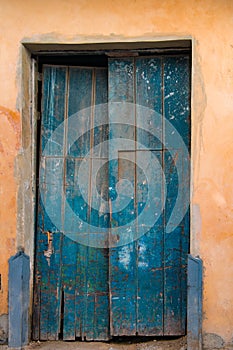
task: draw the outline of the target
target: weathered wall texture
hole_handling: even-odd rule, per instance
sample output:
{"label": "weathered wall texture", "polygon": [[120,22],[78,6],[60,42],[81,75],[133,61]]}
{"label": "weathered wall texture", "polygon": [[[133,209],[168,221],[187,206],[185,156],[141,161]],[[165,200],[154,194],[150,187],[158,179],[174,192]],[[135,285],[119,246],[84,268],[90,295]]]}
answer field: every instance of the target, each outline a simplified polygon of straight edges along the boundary
{"label": "weathered wall texture", "polygon": [[82,0],[23,0],[0,0],[0,36],[1,40],[0,59],[0,119],[0,163],[0,272],[2,276],[2,288],[0,292],[0,314],[7,313],[7,260],[15,251],[16,246],[17,208],[16,203],[17,181],[14,174],[14,162],[20,147],[20,117],[17,111],[22,101],[20,93],[20,62],[21,42],[71,43],[156,40],[166,38],[191,37],[193,42],[192,157],[192,200],[193,212],[191,253],[200,255],[204,262],[204,332],[218,334],[228,342],[232,341],[233,317],[233,221],[233,171],[233,95],[233,0],[130,0],[126,1],[114,0],[92,0],[88,1]]}
{"label": "weathered wall texture", "polygon": [[7,305],[6,301],[7,297],[7,261],[10,256],[15,253],[16,223],[16,190],[17,192],[16,182],[14,178],[14,159],[19,147],[20,119],[19,113],[10,110],[1,106],[0,107],[0,165],[1,163],[0,172],[0,225],[1,229],[0,234],[0,269],[1,279],[0,302],[0,314],[7,313]]}

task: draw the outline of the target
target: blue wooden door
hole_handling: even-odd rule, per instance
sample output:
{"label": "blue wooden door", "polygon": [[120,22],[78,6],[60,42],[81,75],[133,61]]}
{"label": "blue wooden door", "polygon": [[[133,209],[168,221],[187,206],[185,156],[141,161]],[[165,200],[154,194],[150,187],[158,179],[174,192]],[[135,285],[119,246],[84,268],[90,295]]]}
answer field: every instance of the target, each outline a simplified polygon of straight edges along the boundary
{"label": "blue wooden door", "polygon": [[[182,197],[181,204],[174,210],[181,212],[187,203],[189,195],[189,161],[188,152],[190,140],[189,81],[189,57],[152,57],[113,59],[109,60],[109,113],[110,139],[128,140],[119,143],[118,158],[111,154],[116,152],[110,141],[110,158],[115,159],[110,167],[109,176],[111,189],[122,179],[129,181],[133,189],[128,195],[128,204],[123,211],[118,211],[116,200],[113,193],[111,228],[112,237],[119,240],[117,247],[110,249],[109,260],[110,272],[111,334],[115,336],[122,335],[179,335],[185,333],[186,311],[186,268],[189,243],[189,213],[178,219],[172,212],[178,197]],[[116,115],[120,115],[120,118],[125,125],[115,124]],[[127,188],[123,188],[122,192],[126,197]]]}
{"label": "blue wooden door", "polygon": [[33,338],[42,340],[65,339],[108,340],[114,336],[131,335],[185,335],[187,284],[186,268],[189,245],[189,215],[188,211],[189,187],[190,109],[190,87],[189,56],[110,58],[106,68],[90,67],[44,66],[43,71],[41,134],[40,139],[40,165],[38,199],[33,324]]}

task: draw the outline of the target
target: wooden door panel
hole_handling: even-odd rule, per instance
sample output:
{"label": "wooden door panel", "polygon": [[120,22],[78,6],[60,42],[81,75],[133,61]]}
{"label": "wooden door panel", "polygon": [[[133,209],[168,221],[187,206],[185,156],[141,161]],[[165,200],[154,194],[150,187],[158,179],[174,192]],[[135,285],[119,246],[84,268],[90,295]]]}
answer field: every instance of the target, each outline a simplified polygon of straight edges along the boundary
{"label": "wooden door panel", "polygon": [[[147,184],[144,170],[148,175],[153,171],[143,160],[148,153],[147,149],[156,148],[161,149],[161,141],[147,132],[148,125],[161,136],[162,130],[162,119],[161,114],[158,119],[146,118],[143,122],[143,113],[147,112],[146,107],[158,105],[158,110],[161,111],[161,85],[162,77],[161,60],[131,59],[124,59],[109,60],[109,84],[111,91],[109,98],[110,105],[109,107],[110,129],[115,138],[122,138],[122,143],[119,143],[119,147],[124,148],[123,144],[129,140],[134,142],[130,150],[118,151],[119,160],[114,162],[114,166],[110,167],[110,185],[112,189],[120,179],[128,179],[133,187],[131,206],[127,206],[123,212],[112,214],[112,228],[125,222],[125,218],[129,222],[137,217],[147,201]],[[162,264],[163,254],[163,220],[155,227],[148,227],[149,233],[135,241],[136,234],[140,236],[141,225],[145,226],[147,222],[146,218],[151,216],[152,212],[150,207],[145,216],[145,222],[139,222],[120,233],[129,237],[131,231],[131,243],[111,249],[110,254],[111,321],[111,334],[115,336],[122,335],[163,335],[163,268]],[[111,124],[111,117],[117,113],[116,106],[110,102],[135,103],[124,108],[121,128]],[[154,188],[157,180],[157,196],[162,197],[162,178],[161,174],[150,174],[155,179]],[[161,152],[154,152],[154,156],[159,157],[161,162]],[[153,184],[150,184],[150,191],[153,191]],[[122,215],[124,220],[119,221]],[[155,235],[157,243],[155,248]],[[114,148],[112,153],[117,153]],[[136,164],[142,164],[142,168]],[[140,118],[141,123],[137,124]],[[114,200],[112,206],[114,210]]]}
{"label": "wooden door panel", "polygon": [[[99,160],[100,154],[95,154],[93,149],[94,145],[107,138],[106,131],[106,127],[101,128],[99,127],[93,128],[85,124],[88,122],[87,115],[90,123],[94,126],[95,118],[101,118],[102,124],[107,125],[107,114],[98,115],[98,109],[95,111],[95,105],[107,102],[107,71],[103,69],[70,68],[69,74],[70,84],[70,89],[68,101],[69,111],[69,117],[78,112],[77,122],[82,121],[76,126],[82,128],[82,124],[87,127],[89,131],[84,133],[70,148],[68,152],[75,165],[69,177],[73,179],[73,183],[69,186],[72,193],[69,203],[76,215],[80,215],[83,221],[95,226],[108,225],[108,219],[93,208],[98,207],[99,203],[94,203],[92,174],[95,168],[95,162]],[[69,324],[73,325],[72,338],[79,337],[89,340],[103,340],[108,339],[109,328],[108,283],[108,253],[107,249],[100,249],[76,243],[76,252],[74,260],[75,277],[70,279],[75,283],[70,289],[73,302],[71,306],[72,310],[64,310],[64,332]],[[79,183],[79,168],[85,156],[88,163],[88,171],[87,178],[83,179],[89,184],[86,195],[86,201],[77,184]],[[108,179],[106,174],[103,171],[98,184],[102,188]],[[75,315],[71,320],[70,314]],[[64,306],[66,303],[66,298],[64,298]],[[72,291],[75,290],[74,297]],[[84,233],[88,235],[89,231]],[[67,336],[63,339],[69,339]],[[76,229],[78,234],[79,228]]]}
{"label": "wooden door panel", "polygon": [[[190,161],[183,149],[172,149],[171,152],[165,151],[164,156],[167,196],[165,208],[165,224],[169,224],[175,226],[170,233],[164,232],[164,288],[165,292],[164,309],[164,334],[170,335],[185,334],[186,328],[187,281],[187,256],[189,249],[189,210],[177,227],[176,217],[173,217],[174,223],[171,220],[172,212],[175,206],[178,195],[178,190],[184,204],[189,196],[190,172]],[[169,57],[164,60],[164,116],[180,135],[188,150],[190,150],[190,66],[189,57],[185,56]],[[164,135],[164,142],[165,146],[169,145],[173,136],[170,132],[165,129]]]}
{"label": "wooden door panel", "polygon": [[[178,200],[185,205],[189,194],[190,173],[188,152],[184,152],[174,141],[173,132],[178,132],[189,152],[190,148],[190,64],[188,55],[173,56],[110,58],[106,68],[44,66],[40,148],[40,164],[37,223],[33,325],[33,338],[43,340],[74,340],[78,338],[89,340],[107,340],[114,336],[141,335],[145,336],[178,335],[185,334],[186,320],[187,282],[186,270],[189,245],[189,210],[181,221],[173,212]],[[101,246],[96,227],[105,229]],[[81,131],[76,141],[72,139],[77,129]],[[56,129],[56,138],[50,139]],[[54,224],[49,213],[56,219]],[[84,245],[80,237],[85,237]]]}
{"label": "wooden door panel", "polygon": [[[134,192],[129,194],[129,202],[125,208],[118,210],[119,198],[116,187],[120,179],[127,179],[131,184],[133,189],[135,186],[135,150],[133,146],[130,151],[125,150],[124,155],[120,151],[123,146],[126,139],[135,142],[135,119],[134,110],[126,104],[124,109],[114,103],[119,102],[134,103],[134,58],[127,58],[125,59],[109,59],[109,75],[108,79],[109,93],[109,128],[110,134],[109,157],[109,177],[110,197],[112,209],[111,222],[111,240],[119,244],[120,246],[112,247],[109,252],[110,305],[111,303],[110,317],[111,327],[110,331],[112,336],[129,335],[136,335],[137,277],[136,259],[137,255],[137,245],[133,238],[134,234],[133,230],[124,233],[120,228],[136,217],[136,205]],[[131,243],[121,246],[121,242],[116,240],[123,238],[126,233]],[[116,145],[110,141],[118,138],[118,150]],[[122,124],[114,123],[120,119],[122,120]],[[125,194],[121,192],[121,197]],[[132,234],[132,239],[129,238]]]}
{"label": "wooden door panel", "polygon": [[[133,140],[135,144],[131,149],[118,151],[118,155],[125,160],[115,160],[110,168],[110,185],[113,190],[120,179],[126,177],[134,188],[131,205],[123,211],[112,215],[111,226],[113,230],[118,225],[123,225],[126,219],[132,220],[132,211],[139,217],[140,204],[144,209],[144,204],[141,200],[143,178],[140,179],[140,171],[137,171],[140,160],[146,157],[145,149],[154,155],[161,166],[157,166],[158,172],[145,164],[142,168],[153,181],[150,188],[151,193],[155,187],[154,203],[147,211],[143,224],[131,227],[138,232],[136,236],[140,237],[140,232],[153,215],[153,207],[157,207],[158,221],[153,225],[148,227],[148,232],[135,241],[127,245],[121,246],[110,250],[111,326],[111,335],[176,335],[185,333],[186,305],[186,273],[189,230],[189,212],[180,224],[174,216],[174,229],[167,233],[167,222],[172,226],[170,218],[178,196],[178,192],[189,193],[189,159],[184,159],[184,153],[182,149],[174,149],[169,154],[170,141],[174,132],[173,125],[185,140],[186,146],[189,147],[190,128],[189,113],[189,61],[187,57],[143,58],[112,59],[109,62],[109,73],[110,130],[112,136],[123,139],[119,144],[120,149],[124,149],[124,140]],[[135,104],[123,108],[122,126],[111,125],[111,118],[115,119],[115,115],[119,112],[118,107],[110,102],[131,103]],[[127,151],[132,156],[127,158],[136,163],[134,167],[127,167],[126,155]],[[165,118],[172,124],[168,129]],[[135,232],[131,234],[134,241]],[[111,153],[117,154],[114,148]],[[112,205],[114,209],[114,194]],[[164,211],[159,211],[165,205]],[[179,166],[179,177],[177,172]],[[145,190],[145,199],[147,194]]]}
{"label": "wooden door panel", "polygon": [[[48,340],[57,340],[60,327],[60,301],[61,297],[60,252],[62,233],[57,230],[44,209],[45,204],[52,207],[54,201],[61,200],[60,194],[60,184],[56,180],[56,172],[63,173],[63,158],[54,159],[53,157],[43,157],[41,154],[40,179],[40,187],[43,192],[43,202],[41,199],[41,194],[39,194],[38,202],[37,223],[38,227],[37,231],[36,248],[35,285],[34,310],[33,318],[34,318],[33,336],[35,339]],[[67,69],[53,66],[45,66],[43,74],[43,92],[41,130],[41,153],[53,132],[64,120],[65,113],[65,101],[66,79]],[[61,133],[60,144],[50,143],[49,150],[52,155],[56,151],[60,152],[63,149],[64,143],[63,133]],[[61,211],[56,215],[61,216]],[[55,234],[51,235],[52,231]]]}
{"label": "wooden door panel", "polygon": [[[157,220],[152,227],[148,226],[147,233],[140,237],[137,242],[137,277],[138,281],[137,302],[137,333],[140,335],[163,335],[163,302],[164,298],[163,279],[163,247],[163,220],[164,218],[162,213],[155,213],[154,208],[158,203],[158,196],[162,201],[164,183],[163,185],[162,167],[159,167],[156,172],[152,169],[144,169],[147,175],[152,176],[154,182],[150,186],[149,191],[154,200],[152,204],[154,207],[149,209],[149,215],[153,215],[158,214]],[[153,156],[161,162],[162,162],[162,151],[152,151]],[[140,157],[145,157],[145,152],[152,153],[148,151],[137,151],[137,159]],[[141,224],[138,228],[138,230],[144,229]],[[142,183],[139,176],[138,180]]]}
{"label": "wooden door panel", "polygon": [[[87,195],[89,199],[86,203],[78,186],[79,167],[83,159],[92,147],[100,141],[107,138],[106,127],[93,129],[83,134],[73,144],[69,144],[70,127],[68,118],[78,113],[77,122],[79,128],[85,127],[88,120],[87,115],[94,123],[94,119],[100,117],[93,107],[97,104],[107,102],[107,73],[105,69],[65,68],[48,66],[44,68],[42,126],[41,133],[42,151],[46,145],[46,157],[41,156],[41,165],[40,190],[43,200],[38,206],[38,226],[36,256],[36,275],[34,321],[34,338],[43,340],[63,338],[65,340],[73,340],[77,337],[100,340],[108,339],[109,335],[108,277],[108,250],[84,246],[69,238],[76,229],[78,235],[79,228],[75,226],[75,220],[68,209],[71,208],[75,214],[80,215],[83,221],[93,225],[108,225],[108,218],[102,216],[92,212],[92,189],[90,185]],[[49,219],[46,210],[48,206],[63,228],[63,234],[59,232],[57,228]],[[63,121],[63,126],[58,129],[61,137],[58,144],[51,142],[46,144],[52,134]],[[90,154],[86,160],[89,164],[88,175],[91,184],[91,168],[100,154]],[[98,185],[106,184],[108,174],[102,172]],[[107,126],[107,114],[102,115],[102,123]],[[49,244],[48,231],[51,241]]]}

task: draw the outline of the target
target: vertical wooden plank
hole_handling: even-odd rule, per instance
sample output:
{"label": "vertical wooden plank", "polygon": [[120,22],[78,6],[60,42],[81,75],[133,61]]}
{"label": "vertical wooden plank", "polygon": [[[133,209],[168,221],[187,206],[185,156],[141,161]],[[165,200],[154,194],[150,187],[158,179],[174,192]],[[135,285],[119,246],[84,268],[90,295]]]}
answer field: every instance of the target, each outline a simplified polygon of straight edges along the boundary
{"label": "vertical wooden plank", "polygon": [[62,279],[63,305],[63,327],[62,331],[63,335],[63,340],[75,340],[75,326],[76,328],[75,321],[76,317],[75,312],[75,302],[76,284],[77,262],[77,258],[78,244],[69,239],[65,234],[63,238],[62,259]]}
{"label": "vertical wooden plank", "polygon": [[[181,55],[183,56],[165,57],[164,60],[164,115],[167,120],[175,127],[178,132],[182,137],[185,144],[190,151],[190,126],[191,122],[190,115],[190,60],[189,56]],[[169,141],[169,137],[172,137],[165,131],[165,143]]]}
{"label": "vertical wooden plank", "polygon": [[[150,194],[153,198],[153,205],[147,211],[148,218],[155,215],[156,207],[159,210],[164,194],[164,188],[162,172],[162,128],[162,69],[161,58],[141,57],[143,58],[136,58],[136,99],[137,141],[145,146],[145,150],[137,151],[137,164],[141,164],[141,168],[137,167],[137,185],[136,189],[137,203],[137,216],[142,211],[146,204],[148,199],[148,195],[147,191],[150,187]],[[163,215],[157,213],[158,216],[156,222],[152,227],[148,227],[148,232],[139,239],[137,243],[137,266],[138,270],[137,275],[138,281],[137,304],[137,333],[140,335],[163,335],[163,226]],[[151,166],[156,159],[159,161],[160,165],[156,174]],[[138,224],[138,231],[145,230],[146,222]],[[152,183],[148,184],[148,179],[152,179]],[[148,165],[146,158],[151,159]]]}
{"label": "vertical wooden plank", "polygon": [[60,180],[62,178],[64,169],[62,158],[47,157],[45,166],[44,203],[43,207],[44,211],[43,218],[43,233],[42,231],[44,249],[41,253],[41,310],[40,335],[41,341],[44,337],[49,340],[57,340],[60,330],[60,301],[61,279],[60,273],[61,259],[61,241],[62,235],[51,219],[46,211],[46,208],[50,208],[53,216],[62,217],[62,189],[59,178]]}
{"label": "vertical wooden plank", "polygon": [[[34,319],[34,326],[36,330],[33,335],[42,340],[53,339],[58,339],[60,319],[60,255],[56,247],[60,246],[60,235],[48,216],[45,207],[47,205],[53,208],[54,200],[61,201],[61,192],[60,183],[57,182],[58,176],[57,171],[63,172],[63,159],[54,159],[54,155],[61,155],[63,147],[64,127],[60,128],[60,136],[59,143],[49,142],[49,146],[47,143],[55,129],[64,121],[65,109],[66,73],[66,68],[51,66],[45,66],[43,72],[43,91],[42,108],[41,131],[41,152],[46,148],[45,157],[40,157],[40,177],[39,188],[40,192],[39,197],[43,197],[43,202],[39,199],[38,204],[37,230],[36,245],[36,283],[35,292],[36,308],[35,313],[38,315]],[[51,252],[50,256],[45,256],[48,251],[48,231],[54,233],[51,244]],[[57,214],[61,217],[61,211]],[[57,205],[56,210],[60,207]]]}
{"label": "vertical wooden plank", "polygon": [[[103,170],[100,175],[94,171],[101,163],[105,163],[107,155],[101,147],[92,148],[108,138],[107,114],[94,106],[107,102],[107,71],[103,69],[70,68],[69,85],[69,117],[78,113],[77,124],[81,129],[88,128],[95,123],[95,118],[98,118],[102,125],[83,133],[79,139],[73,145],[69,145],[69,138],[67,142],[69,150],[69,156],[66,161],[66,196],[68,203],[76,215],[80,217],[83,222],[99,227],[107,227],[108,219],[99,210],[100,200],[94,194],[96,184],[102,196],[102,188],[106,193],[108,176]],[[72,255],[73,263],[68,265],[63,260],[63,277],[67,281],[64,285],[64,309],[63,338],[67,340],[76,337],[89,340],[108,340],[109,329],[108,286],[108,250],[81,245],[75,241],[76,250]],[[84,156],[86,156],[88,177],[82,180],[88,181],[86,199],[84,199],[78,185],[79,170]],[[68,217],[70,211],[65,211],[66,228],[71,232],[80,231],[73,226],[72,219]],[[64,254],[68,254],[68,244],[63,247]],[[88,109],[82,111],[84,107]]]}
{"label": "vertical wooden plank", "polygon": [[[156,171],[148,163],[143,169],[148,177],[154,180],[149,187],[150,194],[153,198],[152,205],[144,210],[148,211],[147,215],[155,218],[155,222],[153,226],[146,227],[150,221],[145,219],[143,223],[138,224],[138,231],[148,231],[137,240],[137,266],[138,270],[137,275],[138,282],[137,301],[137,331],[138,335],[163,335],[163,303],[164,299],[163,286],[163,216],[160,210],[164,187],[161,165]],[[145,174],[140,174],[138,170],[137,175],[137,198],[138,210],[140,210],[140,206],[143,202],[148,200],[146,193],[146,189],[141,187],[145,182]],[[151,152],[150,158],[152,163],[154,161],[153,156],[162,163],[162,151],[137,151],[137,162],[141,158],[145,157],[145,153],[148,153],[147,158]],[[143,159],[140,163],[143,164]],[[155,211],[158,207],[158,212]]]}
{"label": "vertical wooden plank", "polygon": [[[172,232],[164,234],[164,330],[165,334],[171,335],[182,334],[181,325],[181,307],[182,309],[181,300],[181,253],[182,247],[181,242],[182,226],[175,227]],[[164,158],[167,189],[167,198],[165,210],[166,210],[166,219],[169,218],[176,200],[178,189],[178,177],[175,165],[172,158],[171,153],[165,152]],[[178,152],[176,157],[179,157]]]}
{"label": "vertical wooden plank", "polygon": [[[167,335],[185,334],[187,307],[187,260],[189,245],[189,211],[178,227],[175,222],[173,231],[169,233],[165,233],[164,242],[164,247],[165,253],[164,258],[165,262],[164,269],[164,291],[165,295],[164,308],[164,334]],[[175,128],[182,138],[189,151],[190,149],[190,75],[189,58],[184,56],[182,57],[168,57],[164,59],[164,111],[165,117]],[[167,188],[167,198],[165,210],[165,226],[168,221],[175,204],[178,193],[189,193],[189,159],[185,159],[182,150],[173,148],[172,153],[166,152],[164,157]],[[165,129],[165,145],[169,145],[169,141],[172,136]],[[177,167],[179,167],[179,171],[182,176],[178,182],[178,172]]]}
{"label": "vertical wooden plank", "polygon": [[[111,302],[112,331],[114,335],[136,335],[136,315],[137,277],[136,242],[133,241],[134,230],[129,227],[124,231],[120,231],[124,235],[132,236],[132,242],[127,244],[110,250],[111,257],[110,264]],[[132,190],[132,198],[128,205],[117,213],[114,217],[113,229],[117,225],[122,226],[135,219],[136,205],[134,193],[135,183],[135,151],[123,151],[119,152],[118,167],[118,179],[127,179],[131,184]],[[127,183],[124,190],[125,195],[127,192]],[[114,174],[110,174],[111,177]]]}
{"label": "vertical wooden plank", "polygon": [[85,336],[86,326],[86,319],[85,321],[86,313],[86,306],[87,302],[86,289],[86,276],[87,254],[87,248],[86,246],[78,245],[77,261],[76,290],[75,306],[76,312],[76,318],[75,322],[76,326],[76,337],[80,337],[83,340]]}
{"label": "vertical wooden plank", "polygon": [[37,228],[36,235],[35,250],[36,254],[35,265],[35,282],[34,286],[33,305],[33,315],[32,340],[40,340],[40,319],[41,297],[41,267],[42,263],[41,261],[44,249],[46,251],[46,238],[43,234],[43,204],[42,204],[40,195],[39,193],[37,204],[38,202],[37,213]]}
{"label": "vertical wooden plank", "polygon": [[[91,111],[90,109],[92,102],[92,79],[93,69],[89,68],[69,67],[69,90],[68,113],[68,117],[77,116],[77,126],[80,130],[89,129],[89,119]],[[68,154],[77,157],[83,157],[89,151],[90,143],[90,132],[86,133],[82,133],[78,140],[77,140],[71,145],[68,137],[67,144]],[[68,119],[68,129],[70,123]],[[75,127],[72,124],[71,128]]]}
{"label": "vertical wooden plank", "polygon": [[49,310],[50,310],[49,314],[48,323],[49,327],[48,328],[48,340],[58,340],[60,331],[60,327],[61,305],[61,276],[60,272],[61,258],[61,250],[62,232],[55,231],[52,235],[52,243],[53,251],[52,255],[50,259],[49,276],[50,290]]}
{"label": "vertical wooden plank", "polygon": [[[67,238],[65,239],[70,241],[69,245],[64,249],[64,253],[66,256],[70,255],[68,265],[64,260],[62,275],[65,282],[64,285],[64,311],[63,334],[63,339],[70,340],[79,337],[84,338],[85,334],[86,320],[86,311],[87,297],[86,292],[87,274],[86,276],[88,253],[88,247],[82,245],[74,241],[72,241]],[[75,214],[80,216],[82,221],[87,222],[88,212],[88,205],[85,201],[79,188],[77,178],[79,175],[79,170],[82,159],[74,157],[67,159],[67,170],[66,191],[67,205],[69,205]],[[69,216],[67,211],[65,214],[67,233],[77,231],[77,235],[79,232],[79,227],[75,227],[75,224]],[[72,254],[70,254],[69,247],[72,244]]]}
{"label": "vertical wooden plank", "polygon": [[[110,249],[109,274],[110,272],[110,298],[111,310],[110,318],[111,326],[110,331],[112,336],[127,335],[136,335],[136,299],[137,295],[136,262],[136,245],[132,238],[132,243],[122,246]],[[119,126],[112,124],[116,117],[116,113],[121,113],[122,123],[126,124],[128,120],[134,123],[135,119],[134,110],[129,106],[124,106],[124,109],[118,109],[112,102],[125,102],[134,103],[134,71],[135,67],[133,58],[122,58],[120,59],[109,59],[109,121],[110,140],[116,138],[129,139],[135,142],[135,130],[134,126],[119,125]],[[109,156],[110,160],[109,169],[109,177],[110,197],[112,208],[111,226],[112,230],[111,236],[114,240],[114,227],[120,227],[122,224],[122,220],[130,220],[126,213],[114,213],[117,209],[117,195],[116,186],[121,177],[124,176],[131,181],[133,189],[135,185],[135,167],[134,162],[135,152],[132,153],[131,165],[129,160],[119,162],[116,150],[110,143]],[[135,213],[135,197],[133,195],[131,212]]]}
{"label": "vertical wooden plank", "polygon": [[[73,125],[70,126],[70,118],[76,116],[77,120],[77,127],[84,130],[88,125],[90,115],[91,111],[90,108],[92,101],[92,69],[75,67],[69,67],[68,96],[68,119],[67,126],[68,130],[66,143],[68,156],[66,160],[66,172],[65,187],[67,203],[65,205],[65,230],[64,234],[77,231],[77,235],[79,228],[74,227],[73,219],[69,217],[70,213],[67,207],[70,206],[74,214],[80,215],[81,219],[87,221],[87,216],[88,208],[77,184],[77,180],[80,163],[90,148],[90,133],[83,132],[80,137],[72,144],[70,144],[69,132]],[[63,244],[62,266],[63,300],[64,305],[63,316],[63,340],[73,340],[78,336],[82,336],[79,332],[80,328],[84,332],[86,296],[85,294],[86,272],[86,267],[83,263],[87,258],[88,247],[81,247],[77,242],[72,241],[65,237]],[[83,264],[77,265],[80,260]],[[72,252],[69,251],[72,247]],[[80,306],[80,303],[85,305]]]}
{"label": "vertical wooden plank", "polygon": [[[106,209],[106,203],[108,203],[108,170],[107,164],[108,150],[103,146],[103,142],[108,139],[108,118],[106,105],[107,99],[107,69],[95,68],[93,72],[93,118],[92,123],[94,128],[91,132],[91,146],[90,158],[91,167],[90,171],[89,200],[89,206],[88,221],[91,226],[105,228],[107,233],[109,222],[109,215],[101,211],[101,208]],[[90,234],[90,246],[88,246],[86,272],[87,300],[85,322],[85,335],[87,340],[105,340],[109,339],[109,319],[108,290],[108,251],[107,247],[97,248],[92,245],[99,245],[99,238],[98,234]],[[99,108],[101,104],[104,105]]]}
{"label": "vertical wooden plank", "polygon": [[[162,115],[162,62],[161,58],[149,57],[144,57],[140,58],[136,58],[136,91],[135,95],[136,101],[137,139],[138,142],[140,142],[149,149],[162,149],[161,141],[158,138],[162,139],[163,126]],[[150,129],[150,133],[144,131]]]}
{"label": "vertical wooden plank", "polygon": [[[107,249],[103,249],[99,248],[89,247],[88,252],[88,257],[87,268],[88,272],[87,279],[87,300],[85,320],[86,321],[85,330],[85,335],[87,340],[105,340],[109,339],[109,316],[108,293],[108,253]],[[95,238],[98,240],[98,237]]]}
{"label": "vertical wooden plank", "polygon": [[[64,121],[65,109],[65,101],[66,79],[66,67],[44,66],[43,71],[43,80],[42,103],[41,130],[41,150],[44,150],[45,146],[52,134],[55,129]],[[51,142],[50,141],[47,153],[50,154],[62,154],[63,147],[64,133],[64,128],[62,127],[59,129],[61,134],[59,140],[59,144]]]}

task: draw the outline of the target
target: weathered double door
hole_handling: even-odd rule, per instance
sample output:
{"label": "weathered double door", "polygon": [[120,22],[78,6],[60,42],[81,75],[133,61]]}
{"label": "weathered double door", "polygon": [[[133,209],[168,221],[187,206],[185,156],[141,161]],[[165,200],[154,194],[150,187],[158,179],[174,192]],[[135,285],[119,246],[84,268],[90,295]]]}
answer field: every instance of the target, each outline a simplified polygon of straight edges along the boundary
{"label": "weathered double door", "polygon": [[[37,215],[33,325],[33,338],[42,340],[55,339],[74,340],[78,338],[90,340],[106,340],[116,336],[148,335],[153,336],[186,334],[186,302],[187,294],[186,277],[187,257],[189,246],[189,215],[187,210],[181,215],[177,202],[186,209],[189,195],[189,176],[188,153],[190,142],[190,67],[188,55],[173,56],[110,58],[107,67],[78,67],[47,65],[43,66],[42,107],[39,162],[40,166]],[[175,136],[183,141],[176,145]]]}

